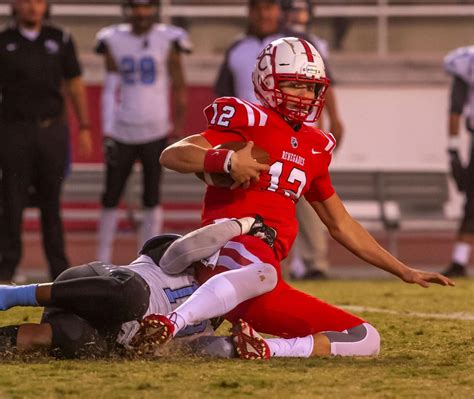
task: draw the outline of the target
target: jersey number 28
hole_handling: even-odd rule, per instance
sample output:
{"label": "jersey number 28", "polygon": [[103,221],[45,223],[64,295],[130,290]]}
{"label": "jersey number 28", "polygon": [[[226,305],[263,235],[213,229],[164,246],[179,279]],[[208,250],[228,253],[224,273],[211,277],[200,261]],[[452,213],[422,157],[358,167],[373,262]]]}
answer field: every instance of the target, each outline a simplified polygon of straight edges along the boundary
{"label": "jersey number 28", "polygon": [[139,83],[147,85],[150,85],[154,83],[156,79],[156,67],[155,60],[151,57],[145,57],[138,59],[138,60],[132,57],[123,57],[121,60],[121,70],[123,82],[126,84],[134,84]]}

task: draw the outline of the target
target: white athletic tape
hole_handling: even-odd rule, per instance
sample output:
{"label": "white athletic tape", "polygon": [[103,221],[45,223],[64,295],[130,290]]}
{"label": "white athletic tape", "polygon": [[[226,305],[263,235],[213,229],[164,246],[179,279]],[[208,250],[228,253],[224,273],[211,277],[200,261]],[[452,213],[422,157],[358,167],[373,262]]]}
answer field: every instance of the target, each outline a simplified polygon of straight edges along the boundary
{"label": "white athletic tape", "polygon": [[360,312],[379,313],[412,317],[429,318],[440,319],[453,320],[457,320],[474,321],[474,314],[469,313],[465,312],[443,313],[430,313],[414,312],[406,311],[406,312],[387,309],[376,308],[360,306],[339,306],[348,311],[355,312]]}

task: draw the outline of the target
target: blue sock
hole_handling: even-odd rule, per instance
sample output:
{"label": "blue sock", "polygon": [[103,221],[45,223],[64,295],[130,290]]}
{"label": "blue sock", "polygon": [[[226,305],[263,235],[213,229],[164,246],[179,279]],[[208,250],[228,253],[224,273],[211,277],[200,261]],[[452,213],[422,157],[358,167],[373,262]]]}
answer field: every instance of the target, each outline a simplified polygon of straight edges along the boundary
{"label": "blue sock", "polygon": [[12,307],[17,306],[38,306],[36,299],[36,292],[37,284],[30,284],[32,285],[10,286],[4,285],[0,286],[0,310],[6,310]]}

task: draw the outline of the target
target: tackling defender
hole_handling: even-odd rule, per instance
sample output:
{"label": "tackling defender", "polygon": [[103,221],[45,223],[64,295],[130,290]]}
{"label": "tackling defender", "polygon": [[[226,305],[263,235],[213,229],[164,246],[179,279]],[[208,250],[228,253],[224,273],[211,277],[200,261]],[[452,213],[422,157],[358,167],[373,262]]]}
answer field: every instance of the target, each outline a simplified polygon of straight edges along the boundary
{"label": "tackling defender", "polygon": [[[203,224],[208,224],[217,219],[250,216],[261,213],[267,224],[278,232],[273,251],[253,237],[238,236],[223,248],[241,261],[224,259],[220,266],[209,271],[209,276],[215,275],[197,290],[185,303],[167,316],[156,316],[148,338],[165,342],[187,325],[223,314],[234,323],[241,319],[252,324],[257,331],[288,338],[311,337],[304,345],[306,353],[317,355],[344,354],[344,345],[334,345],[324,331],[344,332],[365,324],[364,320],[326,304],[287,285],[282,279],[279,261],[286,257],[296,234],[295,204],[303,194],[325,224],[333,238],[363,260],[396,276],[406,282],[426,287],[430,284],[454,285],[452,281],[437,273],[430,273],[408,267],[383,249],[365,229],[349,215],[332,186],[328,169],[336,142],[331,134],[306,125],[317,120],[323,108],[325,93],[329,84],[321,57],[310,43],[298,38],[283,38],[270,43],[259,56],[252,77],[256,94],[262,106],[232,97],[219,98],[205,110],[209,124],[206,132],[188,137],[166,149],[160,159],[162,165],[182,173],[229,173],[235,182],[232,188],[207,187],[203,211]],[[273,266],[267,272],[264,284],[252,284],[256,272],[247,267],[249,259]],[[258,164],[250,154],[253,143],[268,151],[271,165]],[[224,149],[212,149],[217,145],[229,141],[248,141],[246,147],[236,152]],[[377,332],[366,329],[366,334],[379,337]],[[359,348],[354,354],[367,354]],[[147,338],[146,327],[142,333]]]}
{"label": "tackling defender", "polygon": [[[22,286],[0,286],[0,310],[6,310],[14,306],[46,306],[41,323],[0,327],[0,352],[15,350],[22,352],[43,349],[62,357],[99,356],[113,352],[117,345],[141,352],[148,348],[142,342],[138,342],[135,335],[139,328],[139,321],[150,314],[170,312],[185,301],[199,286],[191,266],[193,262],[206,258],[216,252],[235,236],[246,233],[258,236],[271,246],[274,239],[274,232],[263,224],[260,218],[245,218],[237,220],[230,220],[202,228],[183,237],[173,234],[157,236],[147,242],[140,252],[140,256],[128,266],[112,266],[97,262],[71,268],[60,275],[53,283]],[[200,353],[229,356],[234,352],[229,341],[212,340],[208,337],[199,340],[191,349]],[[203,333],[212,334],[208,320],[183,330],[181,337]],[[182,268],[182,272],[169,276],[162,270],[166,268]]]}

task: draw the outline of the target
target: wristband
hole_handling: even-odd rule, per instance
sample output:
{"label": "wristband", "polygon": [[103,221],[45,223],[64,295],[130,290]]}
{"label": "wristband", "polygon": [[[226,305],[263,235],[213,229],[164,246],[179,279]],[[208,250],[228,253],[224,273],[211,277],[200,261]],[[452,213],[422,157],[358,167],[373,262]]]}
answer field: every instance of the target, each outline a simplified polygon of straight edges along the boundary
{"label": "wristband", "polygon": [[230,160],[234,151],[226,149],[211,149],[206,152],[204,162],[204,172],[209,173],[230,173],[230,169],[231,165]]}

